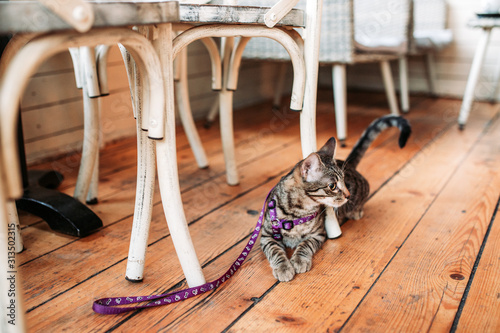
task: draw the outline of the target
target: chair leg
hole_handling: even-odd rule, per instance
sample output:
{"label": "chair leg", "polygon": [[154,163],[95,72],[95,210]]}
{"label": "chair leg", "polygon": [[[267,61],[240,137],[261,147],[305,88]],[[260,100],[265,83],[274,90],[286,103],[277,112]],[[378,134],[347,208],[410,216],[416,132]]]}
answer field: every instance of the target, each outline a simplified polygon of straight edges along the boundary
{"label": "chair leg", "polygon": [[155,157],[154,142],[147,137],[147,133],[141,129],[141,122],[139,118],[137,121],[137,140],[138,158],[137,175],[136,198],[130,244],[126,272],[126,279],[133,282],[138,282],[142,281],[143,277],[147,244],[152,213],[155,182]]}
{"label": "chair leg", "polygon": [[[74,197],[83,202],[84,202],[89,190],[91,180],[95,165],[96,157],[99,152],[99,142],[98,138],[100,130],[99,121],[99,114],[98,99],[90,97],[88,88],[94,84],[99,85],[97,80],[91,82],[82,79],[83,87],[84,115],[84,138],[82,152],[82,157],[76,185],[74,193]],[[91,70],[95,70],[95,56],[93,48],[87,47],[80,47],[80,61],[83,68],[82,73]],[[90,74],[84,76],[89,78]],[[97,77],[96,72],[93,73]]]}
{"label": "chair leg", "polygon": [[336,123],[337,131],[337,137],[341,145],[341,146],[345,146],[345,141],[347,137],[347,106],[346,69],[346,65],[342,64],[336,64],[332,66],[333,87],[335,110]]}
{"label": "chair leg", "polygon": [[173,33],[170,24],[164,24],[158,26],[158,38],[154,44],[156,51],[160,58],[160,63],[164,80],[165,98],[166,104],[164,138],[156,141],[157,161],[158,179],[163,206],[164,211],[174,246],[189,287],[197,286],[205,283],[205,279],[192,242],[184,212],[180,192],[177,165],[177,156],[176,152],[174,90],[172,79],[173,73],[172,45]]}
{"label": "chair leg", "polygon": [[325,227],[328,239],[334,239],[339,237],[343,234],[342,233],[339,222],[338,222],[335,211],[332,207],[327,207],[325,213]]}
{"label": "chair leg", "polygon": [[219,113],[219,98],[216,98],[212,104],[212,105],[208,113],[207,114],[206,119],[204,124],[204,128],[209,129],[212,125],[215,119]]}
{"label": "chair leg", "polygon": [[204,168],[208,167],[208,162],[201,140],[199,136],[193,119],[192,112],[189,100],[187,65],[187,50],[185,47],[181,52],[178,58],[179,64],[179,80],[177,80],[175,90],[177,98],[176,100],[178,105],[179,113],[181,121],[199,168]]}
{"label": "chair leg", "polygon": [[274,96],[273,101],[273,109],[278,111],[281,107],[281,102],[283,94],[285,82],[286,82],[286,77],[288,72],[289,66],[288,62],[283,62],[278,64],[277,75],[277,79],[276,83]]}
{"label": "chair leg", "polygon": [[231,55],[234,47],[234,38],[230,37],[231,38],[225,38],[223,64],[223,87],[219,94],[219,116],[222,146],[225,160],[227,184],[232,186],[239,184],[239,178],[236,163],[234,141],[233,116],[233,91],[227,89],[227,83],[229,75]]}
{"label": "chair leg", "polygon": [[386,93],[389,104],[390,110],[391,110],[391,114],[395,115],[399,115],[399,110],[395,90],[394,84],[390,67],[389,61],[382,61],[380,64]]}
{"label": "chair leg", "polygon": [[490,39],[491,33],[491,28],[487,29],[484,29],[481,37],[477,45],[473,61],[470,71],[465,90],[463,100],[459,114],[458,120],[459,128],[463,129],[466,123],[471,110],[474,99],[474,94],[477,82],[479,78],[480,72],[486,51]]}
{"label": "chair leg", "polygon": [[435,60],[434,53],[430,52],[425,55],[425,59],[427,75],[429,93],[432,97],[436,95],[436,86],[437,78]]}
{"label": "chair leg", "polygon": [[490,103],[496,103],[498,90],[499,86],[500,76],[500,57],[496,66],[495,73],[493,79],[493,84],[491,92],[490,97],[489,96]]}
{"label": "chair leg", "polygon": [[400,85],[401,107],[403,113],[409,112],[409,86],[408,81],[409,83],[408,70],[408,60],[406,56],[401,56],[399,59],[399,67]]}

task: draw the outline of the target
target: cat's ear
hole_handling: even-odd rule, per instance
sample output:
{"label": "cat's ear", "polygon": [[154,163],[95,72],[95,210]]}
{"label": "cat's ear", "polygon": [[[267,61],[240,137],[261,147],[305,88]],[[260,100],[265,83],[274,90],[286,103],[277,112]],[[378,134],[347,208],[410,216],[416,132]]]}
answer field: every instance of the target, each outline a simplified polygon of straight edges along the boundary
{"label": "cat's ear", "polygon": [[305,159],[304,159],[301,165],[301,174],[304,181],[309,182],[313,182],[319,180],[322,176],[321,167],[322,163],[319,157],[316,153],[312,153]]}
{"label": "cat's ear", "polygon": [[319,151],[319,152],[323,152],[332,157],[333,158],[335,157],[336,145],[336,139],[333,137],[331,137]]}

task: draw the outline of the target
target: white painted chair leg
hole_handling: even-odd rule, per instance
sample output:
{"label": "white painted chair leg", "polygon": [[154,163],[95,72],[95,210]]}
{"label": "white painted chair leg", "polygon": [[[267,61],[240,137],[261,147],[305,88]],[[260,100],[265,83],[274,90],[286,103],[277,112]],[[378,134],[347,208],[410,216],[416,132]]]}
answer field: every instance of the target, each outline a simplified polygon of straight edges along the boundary
{"label": "white painted chair leg", "polygon": [[347,137],[347,98],[346,75],[346,65],[342,64],[336,64],[332,66],[333,88],[334,100],[337,134],[337,138],[342,146],[345,146],[345,141]]}
{"label": "white painted chair leg", "polygon": [[178,177],[176,148],[175,125],[174,89],[172,81],[173,73],[173,58],[171,41],[173,40],[173,33],[170,24],[164,24],[158,26],[158,38],[154,43],[157,53],[160,57],[161,67],[164,79],[166,104],[165,121],[165,134],[162,140],[156,140],[157,162],[158,178],[164,211],[174,246],[189,287],[197,286],[205,283],[205,279],[192,242],[184,212],[180,192]]}
{"label": "white painted chair leg", "polygon": [[143,280],[143,276],[149,231],[152,214],[154,189],[155,183],[155,157],[154,142],[147,137],[147,133],[141,129],[140,122],[140,118],[137,121],[137,137],[138,159],[137,174],[136,197],[133,222],[126,272],[126,279],[133,282],[139,282]]}
{"label": "white painted chair leg", "polygon": [[494,76],[492,84],[493,84],[489,99],[490,101],[490,103],[496,103],[497,99],[498,89],[500,85],[499,83],[500,79],[500,56],[497,61],[497,63]]}
{"label": "white painted chair leg", "polygon": [[21,229],[19,219],[15,202],[9,201],[6,206],[7,209],[8,219],[9,232],[13,231],[13,235],[15,243],[15,252],[18,253],[22,252],[24,248],[23,241],[21,234]]}
{"label": "white painted chair leg", "polygon": [[341,228],[337,218],[336,213],[332,207],[327,207],[325,213],[325,227],[328,239],[334,239],[340,237],[342,234]]}
{"label": "white painted chair leg", "polygon": [[98,139],[100,130],[99,121],[99,114],[98,99],[90,97],[88,88],[92,87],[93,92],[96,93],[96,88],[92,85],[98,85],[97,76],[97,72],[89,73],[96,70],[94,49],[89,47],[80,47],[80,61],[83,68],[82,73],[87,73],[82,81],[83,85],[84,117],[84,137],[82,151],[82,156],[76,186],[75,185],[74,197],[84,203],[89,190],[96,161],[96,157],[99,152],[99,141]]}
{"label": "white painted chair leg", "polygon": [[107,63],[110,47],[109,45],[101,45],[97,47],[96,55],[97,71],[99,84],[100,96],[105,96],[109,95],[109,89],[107,71]]}
{"label": "white painted chair leg", "polygon": [[[94,165],[92,173],[92,176],[90,180],[89,188],[86,199],[86,203],[91,205],[93,204],[97,204],[98,202],[98,195],[99,173],[99,164],[100,158],[99,153],[99,149],[97,149],[97,153],[96,153]],[[100,109],[99,107],[98,114],[98,119],[100,119]],[[99,145],[100,139],[98,139],[98,147]]]}
{"label": "white painted chair leg", "polygon": [[187,71],[187,50],[185,47],[181,52],[177,60],[179,63],[179,79],[175,83],[175,90],[177,98],[176,99],[180,117],[183,127],[189,142],[199,168],[204,168],[208,167],[208,162],[202,143],[195,125],[189,100],[188,78]]}
{"label": "white painted chair leg", "polygon": [[399,61],[399,70],[400,84],[400,88],[401,108],[403,113],[409,112],[409,88],[408,65],[408,61],[406,56],[400,56]]}
{"label": "white painted chair leg", "polygon": [[223,51],[224,52],[223,61],[223,87],[219,94],[219,116],[221,136],[226,169],[226,178],[228,185],[233,186],[239,184],[239,178],[236,163],[234,141],[233,116],[233,91],[227,89],[227,83],[229,75],[231,56],[234,46],[234,38],[230,37],[225,39]]}
{"label": "white painted chair leg", "polygon": [[[317,146],[316,139],[316,114],[317,92],[319,61],[320,37],[322,10],[322,1],[306,1],[306,12],[313,15],[306,15],[306,28],[304,31],[304,53],[306,80],[305,85],[303,106],[300,118],[300,126],[301,144],[303,157],[307,156],[312,152],[316,151]],[[296,71],[294,70],[294,76]]]}
{"label": "white painted chair leg", "polygon": [[289,64],[286,62],[282,62],[278,64],[277,69],[277,77],[273,101],[273,109],[278,110],[281,108],[281,102],[282,98],[287,75],[289,67]]}
{"label": "white painted chair leg", "polygon": [[490,39],[491,33],[491,28],[489,29],[484,29],[481,37],[478,43],[467,82],[461,107],[458,119],[459,128],[463,129],[466,123],[469,116],[474,98],[474,94],[475,90],[486,51]]}
{"label": "white painted chair leg", "polygon": [[208,113],[207,114],[204,126],[206,129],[210,128],[215,120],[215,119],[219,113],[219,98],[216,98],[212,104],[212,105]]}
{"label": "white painted chair leg", "polygon": [[430,52],[425,55],[425,59],[427,75],[429,94],[432,96],[436,96],[437,90],[436,92],[437,77],[435,59],[434,53]]}
{"label": "white painted chair leg", "polygon": [[391,114],[395,115],[399,115],[399,109],[396,96],[394,84],[390,67],[389,61],[381,61],[380,65],[382,73],[385,89],[390,108]]}

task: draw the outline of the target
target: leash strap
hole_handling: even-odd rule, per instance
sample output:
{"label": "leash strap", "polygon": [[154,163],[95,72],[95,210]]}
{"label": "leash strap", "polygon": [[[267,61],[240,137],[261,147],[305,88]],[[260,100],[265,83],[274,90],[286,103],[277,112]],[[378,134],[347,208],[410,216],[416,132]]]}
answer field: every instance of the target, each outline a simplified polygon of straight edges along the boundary
{"label": "leash strap", "polygon": [[[254,245],[259,235],[263,222],[266,206],[265,202],[263,207],[256,226],[247,244],[244,249],[228,270],[222,276],[215,280],[199,286],[182,290],[165,294],[146,296],[122,297],[102,298],[93,302],[93,311],[100,314],[118,314],[131,311],[159,306],[178,302],[206,292],[214,289],[218,287],[223,283],[231,278],[241,266],[246,259]],[[122,306],[141,302],[150,302],[146,304],[129,307]],[[266,203],[271,192],[268,193],[265,201]]]}

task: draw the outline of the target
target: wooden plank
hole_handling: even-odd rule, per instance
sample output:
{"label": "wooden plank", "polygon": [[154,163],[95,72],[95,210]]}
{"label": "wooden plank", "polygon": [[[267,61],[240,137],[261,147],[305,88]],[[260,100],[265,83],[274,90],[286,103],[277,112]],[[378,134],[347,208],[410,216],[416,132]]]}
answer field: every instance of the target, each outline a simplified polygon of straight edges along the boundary
{"label": "wooden plank", "polygon": [[[438,137],[404,168],[369,201],[365,207],[365,217],[361,220],[346,224],[343,228],[343,235],[339,240],[327,242],[321,251],[316,255],[312,270],[295,278],[291,283],[280,283],[264,298],[252,308],[232,327],[231,331],[242,331],[284,329],[288,330],[337,331],[348,318],[423,215],[452,175],[455,168],[460,165],[468,150],[483,130],[492,113],[490,108],[489,114],[476,115],[474,122],[465,132],[460,133],[454,128],[450,129],[443,135]],[[191,324],[195,320],[201,324],[202,318],[190,316]],[[424,166],[433,166],[431,172]]]}
{"label": "wooden plank", "polygon": [[[497,167],[500,162],[500,120],[496,119],[495,123],[466,156],[443,189],[398,252],[343,329],[349,330],[384,331],[403,331],[407,332],[428,331],[442,332],[450,330],[486,231],[498,200],[498,189],[500,185],[500,175]],[[474,326],[474,331],[481,332],[494,331],[495,326],[490,326],[484,321],[484,331]],[[495,290],[490,284],[487,289],[497,298]],[[477,316],[473,325],[477,325]],[[495,261],[499,260],[495,254]]]}
{"label": "wooden plank", "polygon": [[[498,255],[500,246],[500,224],[498,210],[496,217],[492,224],[490,233],[472,282],[469,292],[465,301],[465,305],[463,309],[456,328],[456,332],[498,332],[500,329],[500,299],[499,295],[500,285],[500,281],[498,277],[500,273],[500,268]],[[498,150],[493,153],[498,155]]]}

